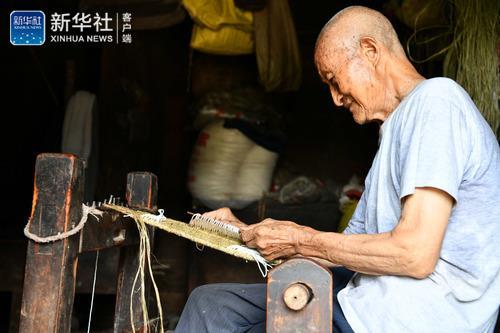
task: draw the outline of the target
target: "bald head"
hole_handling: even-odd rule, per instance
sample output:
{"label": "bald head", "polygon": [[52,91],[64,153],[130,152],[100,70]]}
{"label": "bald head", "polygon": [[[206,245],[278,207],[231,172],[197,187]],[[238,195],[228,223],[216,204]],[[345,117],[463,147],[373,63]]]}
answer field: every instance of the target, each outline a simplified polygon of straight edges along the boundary
{"label": "bald head", "polygon": [[349,109],[357,123],[361,124],[372,121],[384,121],[400,102],[423,78],[416,70],[407,58],[394,29],[388,19],[378,12],[369,8],[358,6],[353,6],[345,9],[336,14],[323,28],[317,40],[315,54],[315,63],[320,77],[328,86],[335,105]]}
{"label": "bald head", "polygon": [[360,6],[352,6],[344,9],[336,14],[328,21],[319,34],[316,44],[316,54],[321,55],[327,52],[342,52],[349,58],[354,57],[360,43],[360,38],[365,37],[371,37],[395,55],[404,55],[404,51],[393,27],[389,20],[379,12],[369,8]]}

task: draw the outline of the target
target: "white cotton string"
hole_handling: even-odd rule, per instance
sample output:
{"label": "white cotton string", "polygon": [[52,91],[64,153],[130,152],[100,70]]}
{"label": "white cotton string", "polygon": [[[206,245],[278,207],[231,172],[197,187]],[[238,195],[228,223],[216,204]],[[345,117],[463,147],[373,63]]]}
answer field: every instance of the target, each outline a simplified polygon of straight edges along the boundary
{"label": "white cotton string", "polygon": [[[157,303],[157,308],[159,313],[160,332],[163,332],[163,311],[161,303],[161,299],[157,285],[154,278],[151,262],[151,250],[150,241],[148,237],[146,237],[147,246],[146,247],[146,253],[147,257],[148,269],[153,288],[154,288],[156,301]],[[163,215],[163,210],[161,210],[160,214]]]}
{"label": "white cotton string", "polygon": [[24,229],[24,235],[28,238],[38,243],[47,243],[56,241],[64,239],[76,234],[83,228],[88,219],[88,215],[91,215],[97,219],[98,219],[98,216],[102,216],[103,212],[96,208],[95,209],[95,205],[89,206],[82,204],[82,216],[78,224],[73,228],[67,231],[63,232],[59,232],[55,235],[41,237],[29,231],[29,228],[31,220],[29,220]]}
{"label": "white cotton string", "polygon": [[260,272],[263,277],[267,276],[268,272],[272,267],[272,265],[257,251],[253,249],[240,245],[232,245],[227,248],[244,254],[250,255],[254,260],[256,262]]}
{"label": "white cotton string", "polygon": [[207,231],[215,232],[222,235],[236,239],[240,239],[240,229],[232,224],[225,223],[216,219],[196,213],[197,214],[193,214],[189,223],[191,225]]}
{"label": "white cotton string", "polygon": [[160,223],[166,220],[166,218],[164,215],[164,210],[162,209],[158,209],[158,215],[155,215],[147,213],[141,215],[141,218],[147,221],[151,221],[153,222]]}
{"label": "white cotton string", "polygon": [[[136,284],[140,276],[140,281],[141,285],[139,287],[141,292],[141,296],[140,298],[142,307],[143,323],[147,326],[147,318],[148,316],[144,291],[145,287],[144,282],[144,258],[145,254],[144,250],[145,244],[143,231],[144,225],[136,220],[135,219],[138,230],[140,239],[139,248],[139,254],[138,267],[133,283],[130,298],[130,309],[129,307],[130,315],[130,323],[132,328],[132,332],[136,332],[133,313],[133,303],[135,291]],[[125,217],[134,217],[131,215],[125,215]]]}
{"label": "white cotton string", "polygon": [[[129,311],[130,311],[130,321],[133,332],[136,332],[133,317],[133,295],[135,292],[135,288],[138,282],[140,283],[140,288],[141,294],[140,298],[141,302],[143,319],[143,323],[149,327],[149,319],[145,294],[145,273],[146,263],[151,282],[154,289],[159,315],[160,325],[160,332],[163,332],[163,312],[159,292],[154,277],[150,260],[151,252],[148,230],[145,223],[131,215],[124,215],[127,217],[132,217],[136,223],[140,237],[139,250],[139,262],[138,269],[134,278],[133,284],[130,297],[131,299]],[[159,211],[159,215],[155,215],[146,213],[141,215],[141,219],[154,221],[158,223],[166,220],[164,212],[161,208]]]}
{"label": "white cotton string", "polygon": [[88,325],[87,332],[88,333],[90,332],[91,323],[93,307],[95,293],[96,283],[97,270],[98,266],[99,256],[99,250],[97,250],[96,253],[95,266],[94,270],[93,283],[92,291],[90,308],[89,313]]}

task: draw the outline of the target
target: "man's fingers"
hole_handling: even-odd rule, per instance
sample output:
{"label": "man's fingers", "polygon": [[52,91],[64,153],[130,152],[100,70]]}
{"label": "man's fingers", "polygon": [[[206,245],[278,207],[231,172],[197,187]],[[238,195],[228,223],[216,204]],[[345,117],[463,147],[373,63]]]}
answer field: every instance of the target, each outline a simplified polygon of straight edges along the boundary
{"label": "man's fingers", "polygon": [[276,220],[271,218],[267,218],[265,219],[258,223],[262,225],[272,224],[279,221]]}
{"label": "man's fingers", "polygon": [[242,222],[237,218],[236,217],[229,208],[224,207],[219,209],[202,214],[203,217],[208,217],[229,224],[233,225],[239,228],[246,226],[246,224]]}
{"label": "man's fingers", "polygon": [[257,247],[255,239],[253,239],[247,242],[245,242],[245,244],[247,247],[256,249]]}
{"label": "man's fingers", "polygon": [[248,225],[240,221],[230,220],[223,220],[221,221],[226,223],[231,224],[241,229],[242,228],[248,227],[246,226]]}
{"label": "man's fingers", "polygon": [[203,217],[207,217],[212,218],[218,220],[220,220],[224,218],[224,214],[221,214],[223,213],[219,211],[221,210],[217,210],[208,212],[202,214]]}
{"label": "man's fingers", "polygon": [[203,213],[202,216],[220,219],[223,218],[227,218],[232,215],[232,212],[227,208],[220,208],[215,210]]}
{"label": "man's fingers", "polygon": [[255,228],[256,224],[252,224],[254,225],[245,225],[245,226],[241,228],[241,231],[247,232],[253,230]]}
{"label": "man's fingers", "polygon": [[[247,243],[250,241],[255,238],[254,231],[253,233],[253,228],[250,226],[245,226],[247,227],[240,228],[240,232],[241,238],[243,242]],[[248,244],[246,244],[246,245],[250,247]]]}
{"label": "man's fingers", "polygon": [[294,250],[290,248],[285,248],[287,249],[280,249],[280,250],[264,254],[265,253],[261,253],[265,259],[270,260],[270,261],[273,260],[281,258],[285,258],[289,257],[294,254],[295,254],[295,251]]}

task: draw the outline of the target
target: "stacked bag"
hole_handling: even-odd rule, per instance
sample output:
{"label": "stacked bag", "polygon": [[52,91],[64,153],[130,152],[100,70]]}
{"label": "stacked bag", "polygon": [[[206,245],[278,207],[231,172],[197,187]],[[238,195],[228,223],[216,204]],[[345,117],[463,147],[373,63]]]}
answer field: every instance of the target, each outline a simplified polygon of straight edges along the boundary
{"label": "stacked bag", "polygon": [[249,86],[228,90],[221,90],[213,91],[202,97],[194,107],[194,128],[200,132],[192,153],[188,181],[188,186],[192,196],[204,205],[212,209],[226,206],[237,209],[243,208],[262,197],[263,192],[269,191],[273,174],[279,155],[283,148],[284,136],[280,130],[281,124],[281,115],[275,111],[262,88]]}
{"label": "stacked bag", "polygon": [[278,158],[278,154],[263,147],[251,140],[238,129],[224,127],[225,120],[217,120],[211,122],[200,132],[192,154],[189,173],[188,186],[192,196],[211,209],[216,209],[222,207],[230,207],[236,209],[241,209],[260,199],[263,193],[268,191],[270,187],[273,173]]}

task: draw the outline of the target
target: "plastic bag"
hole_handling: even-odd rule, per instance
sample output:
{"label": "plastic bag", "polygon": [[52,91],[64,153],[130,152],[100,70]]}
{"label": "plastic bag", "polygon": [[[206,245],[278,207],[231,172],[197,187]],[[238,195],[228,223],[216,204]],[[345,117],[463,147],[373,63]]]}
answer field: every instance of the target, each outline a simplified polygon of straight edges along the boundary
{"label": "plastic bag", "polygon": [[254,52],[253,24],[253,16],[252,12],[243,11],[235,6],[233,0],[183,0],[183,4],[195,23],[192,34],[191,41],[191,47],[200,51],[209,53],[230,55],[247,54]]}
{"label": "plastic bag", "polygon": [[254,52],[254,45],[253,34],[248,32],[230,27],[223,27],[216,31],[196,25],[194,25],[190,45],[192,49],[207,53],[225,55],[235,55],[250,54]]}

